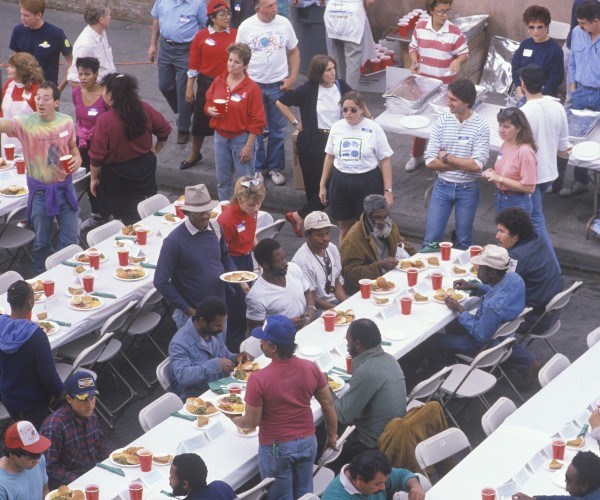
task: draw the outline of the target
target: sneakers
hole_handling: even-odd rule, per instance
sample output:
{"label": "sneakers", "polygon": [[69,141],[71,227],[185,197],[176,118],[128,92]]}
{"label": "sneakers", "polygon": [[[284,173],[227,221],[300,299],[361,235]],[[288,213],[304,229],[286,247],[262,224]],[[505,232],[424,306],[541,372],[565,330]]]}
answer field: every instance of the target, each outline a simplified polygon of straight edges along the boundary
{"label": "sneakers", "polygon": [[560,190],[559,196],[564,197],[569,197],[583,193],[588,190],[588,184],[583,184],[577,181],[573,181],[570,187],[566,187]]}
{"label": "sneakers", "polygon": [[188,132],[178,132],[177,137],[177,144],[181,145],[185,144],[189,141],[190,135]]}
{"label": "sneakers", "polygon": [[273,172],[270,172],[270,176],[271,180],[274,184],[278,186],[283,185],[285,184],[286,180],[284,176],[281,172],[277,171]]}
{"label": "sneakers", "polygon": [[515,384],[518,389],[524,390],[530,387],[537,378],[542,365],[538,360],[534,360],[527,369],[521,372],[522,378],[519,382]]}
{"label": "sneakers", "polygon": [[261,171],[256,171],[255,174],[255,178],[259,179],[259,180],[263,185],[265,181],[263,172]]}
{"label": "sneakers", "polygon": [[90,230],[100,226],[106,223],[108,221],[104,219],[91,216],[87,219],[81,223],[80,230],[84,231],[86,230]]}
{"label": "sneakers", "polygon": [[411,157],[406,164],[405,169],[406,172],[411,172],[415,170],[421,166],[422,165],[424,165],[424,158],[425,157],[422,156],[418,157]]}

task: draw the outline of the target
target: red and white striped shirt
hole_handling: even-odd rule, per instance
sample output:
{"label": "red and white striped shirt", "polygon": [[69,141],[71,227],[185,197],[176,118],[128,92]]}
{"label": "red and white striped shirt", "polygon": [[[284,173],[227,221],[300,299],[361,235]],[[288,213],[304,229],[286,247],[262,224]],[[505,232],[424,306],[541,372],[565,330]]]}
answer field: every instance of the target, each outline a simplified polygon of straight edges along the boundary
{"label": "red and white striped shirt", "polygon": [[462,55],[468,55],[469,51],[465,37],[457,26],[447,20],[439,31],[434,31],[431,19],[426,21],[419,21],[416,25],[409,48],[409,52],[415,52],[419,54],[419,72],[421,76],[436,78],[446,83],[450,83],[456,79],[456,74],[452,74],[449,68],[454,59]]}

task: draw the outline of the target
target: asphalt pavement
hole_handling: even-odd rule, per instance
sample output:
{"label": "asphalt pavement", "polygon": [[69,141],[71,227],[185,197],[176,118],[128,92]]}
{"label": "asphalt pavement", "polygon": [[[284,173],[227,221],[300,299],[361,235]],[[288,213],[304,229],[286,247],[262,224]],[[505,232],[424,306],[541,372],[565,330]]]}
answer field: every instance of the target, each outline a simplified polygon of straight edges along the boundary
{"label": "asphalt pavement", "polygon": [[[585,336],[600,324],[597,304],[600,298],[600,283],[596,273],[600,271],[600,241],[585,239],[585,223],[592,213],[592,196],[590,192],[567,200],[551,194],[543,199],[548,228],[563,268],[566,284],[582,279],[584,285],[565,310],[561,319],[563,325],[553,344],[573,362],[586,348]],[[147,54],[150,26],[113,19],[108,34],[118,71],[134,74],[139,79],[141,96],[165,116],[174,127],[175,117],[158,90],[156,65],[147,63]],[[392,213],[402,233],[418,246],[424,233],[426,214],[423,195],[433,180],[431,173],[422,168],[410,174],[404,171],[404,165],[409,157],[411,142],[409,137],[389,134],[388,139],[395,153],[393,158],[395,202]],[[205,160],[185,172],[179,170],[179,164],[189,153],[189,145],[177,146],[174,133],[160,155],[157,178],[161,191],[173,200],[182,193],[186,185],[205,183],[216,197],[216,181],[211,137],[206,140],[202,152]],[[126,367],[119,365],[139,393],[138,399],[126,407],[113,429],[106,429],[106,441],[115,448],[125,445],[142,433],[137,417],[139,410],[162,394],[162,389],[156,385],[148,391]],[[267,180],[268,195],[263,207],[277,218],[284,217],[285,211],[300,208],[304,199],[304,192],[293,189],[290,129],[286,145],[286,167],[284,172],[288,180],[285,186],[277,187]],[[494,241],[494,192],[488,184],[482,186],[482,195],[475,226],[475,243],[482,244]],[[0,18],[2,22],[0,33],[0,48],[3,64],[7,61],[9,53],[8,44],[12,26],[19,22],[18,5],[0,1]],[[85,25],[81,14],[47,10],[44,19],[64,29],[72,44]],[[458,421],[474,446],[484,438],[479,421],[484,411],[478,402],[473,402]],[[150,346],[143,341],[127,353],[144,368],[146,374],[151,375],[160,360]],[[122,389],[100,371],[100,386],[103,400],[110,404],[118,402]],[[287,223],[279,238],[290,259],[302,242]],[[156,334],[165,349],[176,328],[170,318],[165,317]],[[531,352],[544,363],[553,354],[543,342],[537,340],[531,347]],[[379,95],[366,93],[367,103],[374,116],[384,111],[383,101]],[[492,402],[502,395],[515,398],[506,384],[501,381],[488,398]],[[75,115],[69,87],[61,98],[61,112]],[[26,277],[33,277],[33,268],[23,260],[16,268]],[[82,206],[82,219],[89,213],[89,206],[84,199]],[[524,395],[530,396],[540,389],[536,382]],[[7,72],[3,69],[3,81]],[[332,241],[338,241],[335,234]],[[66,69],[62,64],[61,73]]]}

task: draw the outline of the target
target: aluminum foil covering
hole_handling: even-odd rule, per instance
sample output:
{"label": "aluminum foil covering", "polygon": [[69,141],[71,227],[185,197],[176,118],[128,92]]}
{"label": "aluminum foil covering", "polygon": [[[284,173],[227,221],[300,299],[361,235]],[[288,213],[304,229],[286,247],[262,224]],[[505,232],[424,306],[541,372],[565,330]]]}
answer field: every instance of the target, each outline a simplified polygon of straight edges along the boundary
{"label": "aluminum foil covering", "polygon": [[385,106],[389,109],[400,113],[413,114],[423,109],[429,100],[438,90],[443,83],[439,80],[415,75],[411,75],[401,80],[393,87],[384,93],[383,96],[386,100]]}
{"label": "aluminum foil covering", "polygon": [[600,112],[596,112],[591,110],[578,110],[566,109],[570,138],[577,140],[584,140],[600,122]]}
{"label": "aluminum foil covering", "polygon": [[[440,114],[445,114],[450,113],[447,103],[448,97],[448,86],[445,84],[440,87],[440,92],[433,97],[429,102],[429,104],[435,113]],[[485,101],[486,97],[487,90],[484,86],[476,85],[477,96],[476,101],[473,107],[475,110]]]}
{"label": "aluminum foil covering", "polygon": [[458,27],[459,27],[464,36],[469,40],[479,33],[485,29],[489,15],[474,15],[470,16],[459,17],[451,21]]}
{"label": "aluminum foil covering", "polygon": [[512,81],[512,74],[511,63],[513,55],[521,43],[504,37],[495,36],[491,38],[486,62],[481,77],[480,84],[489,91],[500,93],[507,93],[511,87]]}

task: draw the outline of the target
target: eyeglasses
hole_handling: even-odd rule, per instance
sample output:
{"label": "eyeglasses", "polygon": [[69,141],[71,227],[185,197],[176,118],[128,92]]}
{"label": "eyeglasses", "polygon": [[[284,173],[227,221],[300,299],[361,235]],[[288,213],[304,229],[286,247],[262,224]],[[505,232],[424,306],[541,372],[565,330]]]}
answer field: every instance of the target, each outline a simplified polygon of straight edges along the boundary
{"label": "eyeglasses", "polygon": [[356,107],[343,107],[342,109],[343,113],[356,113],[358,112],[358,108]]}
{"label": "eyeglasses", "polygon": [[217,17],[226,18],[231,17],[231,12],[229,11],[224,11],[226,12],[222,12],[218,14],[217,13]]}
{"label": "eyeglasses", "polygon": [[369,215],[368,217],[370,221],[376,224],[382,224],[386,222],[391,218],[389,217],[391,216],[387,215],[384,217],[376,217]]}
{"label": "eyeglasses", "polygon": [[256,186],[260,185],[261,181],[259,180],[261,179],[255,178],[254,179],[246,181],[243,181],[241,184],[242,186],[248,188],[249,190],[251,186]]}
{"label": "eyeglasses", "polygon": [[452,9],[447,9],[443,10],[434,10],[433,12],[440,16],[444,16],[449,15],[452,11]]}
{"label": "eyeglasses", "polygon": [[527,27],[528,31],[539,31],[547,29],[548,28],[544,25],[540,25],[536,26],[528,25]]}
{"label": "eyeglasses", "polygon": [[54,100],[52,96],[44,96],[36,95],[34,99],[37,102],[41,102],[48,103],[53,101]]}
{"label": "eyeglasses", "polygon": [[518,118],[515,114],[518,108],[514,107],[508,107],[510,108],[505,108],[499,111],[497,116],[498,120],[508,120],[512,118],[514,114],[515,118],[518,122]]}

